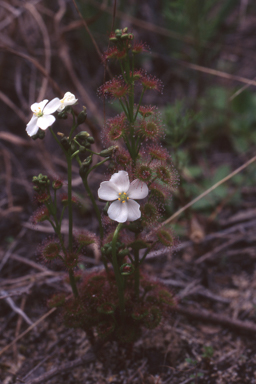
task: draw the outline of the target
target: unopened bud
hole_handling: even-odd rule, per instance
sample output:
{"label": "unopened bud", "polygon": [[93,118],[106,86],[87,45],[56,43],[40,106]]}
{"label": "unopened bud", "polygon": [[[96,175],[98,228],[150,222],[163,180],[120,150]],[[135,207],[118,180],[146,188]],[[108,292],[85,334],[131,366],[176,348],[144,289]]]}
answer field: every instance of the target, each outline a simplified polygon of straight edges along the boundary
{"label": "unopened bud", "polygon": [[108,157],[112,156],[114,152],[118,149],[118,146],[112,146],[104,150],[102,150],[99,154],[99,156],[104,157]]}
{"label": "unopened bud", "polygon": [[39,128],[38,133],[37,131],[38,138],[42,140],[43,138],[44,140],[45,135],[45,131]]}
{"label": "unopened bud", "polygon": [[87,141],[91,144],[93,144],[95,141],[93,137],[91,136],[89,137],[88,137]]}
{"label": "unopened bud", "polygon": [[67,117],[67,109],[65,109],[59,113],[58,114],[58,118],[61,119],[67,119],[68,115]]}
{"label": "unopened bud", "polygon": [[65,150],[68,150],[70,148],[70,144],[68,138],[65,136],[60,140],[61,144]]}
{"label": "unopened bud", "polygon": [[121,35],[121,39],[125,39],[129,38],[129,35],[126,33],[125,33]]}
{"label": "unopened bud", "polygon": [[33,140],[40,139],[44,139],[45,135],[45,131],[39,128],[38,132],[34,135],[32,137]]}
{"label": "unopened bud", "polygon": [[121,37],[122,33],[122,30],[116,29],[115,32],[116,37]]}
{"label": "unopened bud", "polygon": [[79,173],[81,177],[84,177],[89,169],[92,162],[92,157],[91,155],[87,157],[82,163],[79,170]]}
{"label": "unopened bud", "polygon": [[124,257],[128,255],[129,255],[130,252],[128,248],[124,248],[126,249],[120,251],[118,254],[120,257]]}
{"label": "unopened bud", "polygon": [[76,138],[79,142],[81,138],[82,141],[83,140],[88,139],[89,136],[90,138],[90,134],[86,131],[82,131],[78,133],[75,137],[75,140]]}
{"label": "unopened bud", "polygon": [[77,125],[80,125],[85,122],[87,115],[86,107],[83,107],[83,110],[78,114],[77,121]]}

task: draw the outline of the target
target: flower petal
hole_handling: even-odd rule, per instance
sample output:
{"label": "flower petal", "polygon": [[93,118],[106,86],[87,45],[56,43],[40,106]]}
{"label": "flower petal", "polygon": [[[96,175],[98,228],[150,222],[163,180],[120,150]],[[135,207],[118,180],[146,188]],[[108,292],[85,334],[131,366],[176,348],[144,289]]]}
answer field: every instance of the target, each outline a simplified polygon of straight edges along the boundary
{"label": "flower petal", "polygon": [[56,97],[57,98],[55,98],[48,103],[45,107],[43,111],[43,113],[48,115],[54,113],[58,109],[61,104],[61,103],[60,99]]}
{"label": "flower petal", "polygon": [[117,186],[113,183],[110,181],[105,181],[100,184],[100,187],[98,191],[98,197],[103,200],[110,201],[117,200],[119,196],[118,197],[119,190]]}
{"label": "flower petal", "polygon": [[125,203],[121,203],[118,199],[117,201],[113,202],[110,206],[107,213],[108,213],[109,218],[116,221],[120,223],[123,223],[127,221],[128,213],[128,205],[125,201]]}
{"label": "flower petal", "polygon": [[132,182],[128,191],[127,192],[128,196],[133,199],[141,199],[145,198],[148,194],[148,189],[147,185],[143,182],[137,179]]}
{"label": "flower petal", "polygon": [[34,114],[31,119],[27,125],[26,130],[27,133],[30,137],[34,135],[38,132],[39,128],[37,122],[38,119]]}
{"label": "flower petal", "polygon": [[56,119],[55,118],[54,116],[50,115],[43,115],[43,116],[38,118],[37,124],[41,129],[45,130],[54,123]]}
{"label": "flower petal", "polygon": [[128,208],[128,215],[127,220],[130,221],[134,221],[140,218],[141,216],[140,205],[135,201],[131,199],[129,199],[126,204],[127,204]]}
{"label": "flower petal", "polygon": [[44,100],[43,101],[39,103],[35,103],[31,105],[31,109],[33,113],[34,112],[37,113],[39,109],[39,107],[42,111],[43,109],[47,103],[49,101],[46,99]]}
{"label": "flower petal", "polygon": [[130,184],[128,173],[125,171],[120,171],[117,173],[113,174],[111,178],[110,177],[110,181],[116,185],[120,193],[121,192],[127,192],[129,188]]}

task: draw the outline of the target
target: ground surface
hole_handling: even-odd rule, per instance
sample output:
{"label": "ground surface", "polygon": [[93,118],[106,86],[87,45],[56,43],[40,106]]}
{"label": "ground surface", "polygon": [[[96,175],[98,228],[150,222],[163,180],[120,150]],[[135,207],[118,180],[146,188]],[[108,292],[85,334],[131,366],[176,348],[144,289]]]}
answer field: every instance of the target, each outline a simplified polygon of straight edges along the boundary
{"label": "ground surface", "polygon": [[[173,251],[150,255],[143,269],[154,279],[159,279],[169,287],[177,297],[177,307],[159,327],[152,332],[145,330],[140,340],[128,351],[107,342],[94,356],[84,331],[63,328],[58,312],[48,310],[47,301],[56,290],[70,295],[70,289],[64,279],[65,272],[59,263],[45,264],[38,254],[38,246],[52,231],[44,224],[32,225],[30,218],[36,207],[31,182],[32,176],[45,173],[62,177],[66,189],[66,167],[62,156],[48,134],[43,142],[29,140],[25,133],[25,126],[31,114],[29,107],[40,94],[41,98],[60,96],[68,89],[72,90],[88,109],[87,129],[95,135],[97,148],[101,147],[100,128],[104,120],[104,105],[96,96],[96,89],[103,81],[103,70],[93,48],[81,39],[80,33],[83,28],[71,1],[60,1],[55,4],[47,1],[29,2],[26,7],[14,1],[5,1],[1,11],[1,68],[2,79],[0,165],[1,173],[0,220],[0,380],[3,384],[20,383],[98,383],[183,384],[188,383],[203,384],[256,383],[255,311],[256,305],[256,239],[255,235],[256,189],[253,184],[255,170],[245,174],[239,184],[233,185],[209,209],[191,210],[179,219],[177,229],[178,245]],[[205,179],[211,183],[214,171],[223,165],[228,165],[232,171],[255,155],[255,142],[231,134],[230,120],[219,121],[219,110],[214,110],[210,116],[212,131],[206,129],[207,119],[202,122],[203,129],[184,144],[183,150],[191,156],[189,161],[204,171],[196,180],[185,170],[180,174],[181,186],[175,193],[170,215],[191,200],[196,194],[181,196],[191,183],[198,187],[197,196],[205,190]],[[216,85],[229,89],[244,85],[233,78],[227,79],[185,69],[184,61],[193,62],[190,47],[184,43],[180,50],[179,62],[167,49],[169,42],[161,33],[147,28],[140,30],[137,22],[138,33],[152,45],[152,57],[143,62],[144,67],[162,78],[165,83],[165,92],[161,99],[156,93],[149,96],[147,102],[164,106],[178,98],[190,97],[190,103],[197,111],[201,108],[191,100],[202,99],[203,89]],[[241,7],[236,6],[226,19],[214,41],[209,41],[196,64],[206,65],[250,79],[255,77],[255,10],[249,1],[247,14],[243,7],[246,2],[241,1]],[[73,168],[73,183],[81,206],[76,211],[76,227],[97,231],[97,224],[79,178],[78,168]],[[136,11],[138,19],[143,18],[151,24],[162,24],[156,18],[158,2],[143,2],[143,6]],[[93,251],[89,254],[81,256],[81,263],[87,272],[101,267],[97,252]],[[61,91],[45,81],[38,63],[43,65],[61,87]],[[102,177],[102,170],[89,181],[95,194]],[[103,23],[100,12],[86,19],[93,29],[95,20]],[[106,33],[101,31],[95,38],[105,47],[107,43]],[[115,106],[107,107],[105,113],[114,116]],[[225,118],[231,118],[232,111],[224,110]],[[234,202],[231,197],[238,191],[239,199]],[[131,23],[123,15],[122,23]],[[80,87],[80,83],[86,84],[86,91]],[[246,150],[238,152],[242,144]],[[252,131],[256,124],[253,116]],[[65,220],[64,233],[68,226]],[[66,130],[65,121],[61,129]],[[230,29],[237,20],[241,21]],[[30,58],[38,59],[36,64]]]}

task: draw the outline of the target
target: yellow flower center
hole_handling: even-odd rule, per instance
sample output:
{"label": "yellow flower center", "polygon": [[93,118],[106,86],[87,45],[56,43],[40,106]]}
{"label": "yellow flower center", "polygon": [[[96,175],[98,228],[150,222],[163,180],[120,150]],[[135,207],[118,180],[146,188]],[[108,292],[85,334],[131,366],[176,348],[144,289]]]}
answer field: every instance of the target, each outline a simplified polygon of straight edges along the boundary
{"label": "yellow flower center", "polygon": [[40,107],[38,107],[36,111],[34,113],[35,116],[39,117],[43,116],[43,113]]}
{"label": "yellow flower center", "polygon": [[122,202],[123,203],[127,202],[129,199],[129,197],[128,197],[126,192],[121,192],[123,193],[119,193],[119,195],[118,200]]}

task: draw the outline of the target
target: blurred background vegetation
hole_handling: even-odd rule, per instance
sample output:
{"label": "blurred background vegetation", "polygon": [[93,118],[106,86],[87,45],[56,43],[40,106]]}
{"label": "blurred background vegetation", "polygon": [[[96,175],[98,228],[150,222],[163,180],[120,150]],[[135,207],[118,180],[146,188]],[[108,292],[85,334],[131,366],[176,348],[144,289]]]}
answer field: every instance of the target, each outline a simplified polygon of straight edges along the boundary
{"label": "blurred background vegetation", "polygon": [[[100,132],[105,118],[113,116],[119,111],[117,103],[105,103],[97,97],[96,89],[111,76],[102,63],[100,55],[108,46],[108,36],[112,28],[129,27],[137,40],[145,42],[150,48],[150,52],[137,58],[137,66],[160,78],[164,84],[163,96],[153,92],[145,96],[145,103],[157,105],[162,114],[167,132],[163,144],[167,146],[172,155],[174,164],[179,173],[180,183],[171,202],[167,204],[166,218],[242,164],[255,154],[256,140],[256,105],[255,84],[249,82],[255,78],[256,58],[255,52],[256,14],[256,3],[252,0],[131,0],[117,0],[114,12],[115,1],[103,0],[75,0],[85,22],[81,20],[72,0],[33,0],[24,2],[20,0],[2,0],[0,6],[0,72],[1,86],[0,95],[1,121],[0,144],[2,173],[1,206],[3,210],[28,203],[31,198],[28,182],[38,169],[42,171],[60,172],[61,162],[57,157],[50,155],[54,147],[49,138],[42,142],[32,142],[26,135],[25,126],[31,116],[30,105],[45,98],[61,97],[69,89],[88,110],[87,128],[98,138],[96,145],[100,147]],[[255,183],[255,164],[244,171],[194,205],[192,211],[211,223],[221,215],[225,216],[239,207],[251,208],[255,203],[252,193]],[[118,66],[114,63],[109,63],[111,75],[119,74]],[[184,229],[176,228],[181,235]],[[186,219],[190,219],[190,214],[186,214]],[[67,128],[64,122],[63,131]],[[10,183],[10,172],[13,179]]]}

